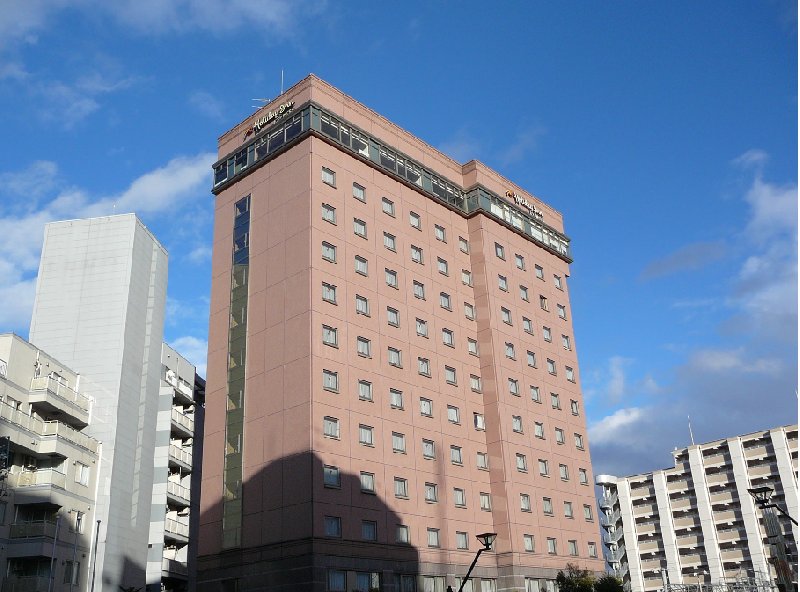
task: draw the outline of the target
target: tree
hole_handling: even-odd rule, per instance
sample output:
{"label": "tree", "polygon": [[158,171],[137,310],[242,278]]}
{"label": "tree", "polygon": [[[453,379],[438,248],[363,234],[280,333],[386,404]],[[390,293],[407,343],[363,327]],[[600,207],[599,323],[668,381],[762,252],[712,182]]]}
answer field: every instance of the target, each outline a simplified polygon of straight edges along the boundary
{"label": "tree", "polygon": [[610,574],[606,574],[597,579],[594,585],[594,592],[623,592],[624,588],[621,580],[618,578]]}
{"label": "tree", "polygon": [[594,592],[595,577],[589,570],[579,568],[576,564],[568,563],[566,567],[566,572],[562,570],[558,572],[556,579],[558,586],[559,592]]}

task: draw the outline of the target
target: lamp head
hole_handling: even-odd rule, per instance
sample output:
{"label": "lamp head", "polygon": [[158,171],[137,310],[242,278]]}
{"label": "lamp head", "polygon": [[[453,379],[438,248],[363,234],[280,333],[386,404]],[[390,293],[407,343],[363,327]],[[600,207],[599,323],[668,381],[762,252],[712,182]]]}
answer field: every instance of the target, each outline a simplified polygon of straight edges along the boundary
{"label": "lamp head", "polygon": [[763,507],[769,504],[772,495],[774,491],[771,487],[765,485],[760,487],[752,488],[748,489],[748,492],[753,498],[760,507]]}
{"label": "lamp head", "polygon": [[495,540],[497,536],[497,533],[484,533],[476,535],[476,537],[481,543],[484,547],[484,550],[488,551],[491,550],[492,545]]}

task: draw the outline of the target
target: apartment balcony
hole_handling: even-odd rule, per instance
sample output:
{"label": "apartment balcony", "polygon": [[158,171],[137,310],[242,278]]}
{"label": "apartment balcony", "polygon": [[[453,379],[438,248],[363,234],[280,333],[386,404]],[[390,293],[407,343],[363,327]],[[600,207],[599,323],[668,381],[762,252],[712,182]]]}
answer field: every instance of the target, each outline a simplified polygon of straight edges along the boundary
{"label": "apartment balcony", "polygon": [[731,549],[720,549],[720,559],[724,562],[742,562],[745,558],[745,553],[744,549],[735,548]]}
{"label": "apartment balcony", "polygon": [[703,463],[706,468],[714,468],[724,466],[728,464],[729,460],[725,453],[720,452],[715,454],[703,457]]}
{"label": "apartment balcony", "polygon": [[710,502],[712,505],[717,504],[732,504],[734,500],[732,491],[725,491],[716,493],[712,493],[709,497]]}
{"label": "apartment balcony", "polygon": [[45,486],[56,487],[62,489],[66,489],[66,475],[54,469],[38,469],[33,471],[26,470],[14,473],[9,473],[8,478],[8,482],[12,487],[17,488],[40,486]]}
{"label": "apartment balcony", "polygon": [[609,550],[606,555],[609,562],[620,562],[622,558],[626,556],[626,550],[624,546],[618,548],[613,550]]}
{"label": "apartment balcony", "polygon": [[612,531],[603,533],[603,540],[605,544],[615,544],[624,537],[623,530],[619,528]]}
{"label": "apartment balcony", "polygon": [[741,519],[741,514],[734,509],[728,509],[726,510],[718,511],[714,511],[713,516],[715,523],[732,522]]}
{"label": "apartment balcony", "polygon": [[645,503],[640,505],[635,505],[633,508],[633,517],[654,516],[658,516],[658,507],[657,503]]}
{"label": "apartment balcony", "polygon": [[184,472],[191,471],[192,467],[192,452],[177,445],[171,444],[169,448],[168,458],[170,466],[177,466],[184,470]]}
{"label": "apartment balcony", "polygon": [[621,517],[619,509],[617,510],[609,518],[605,513],[601,514],[600,518],[600,522],[603,527],[613,526],[619,522]]}
{"label": "apartment balcony", "polygon": [[755,479],[764,477],[768,477],[773,475],[777,475],[777,466],[772,463],[765,464],[754,466],[748,467],[748,473],[751,479]]}
{"label": "apartment balcony", "polygon": [[630,493],[630,497],[632,501],[639,499],[643,499],[653,497],[655,494],[653,487],[650,486],[646,487],[640,487],[635,489],[631,489]]}
{"label": "apartment balcony", "polygon": [[190,505],[190,489],[178,483],[167,481],[167,501],[172,505],[180,507],[186,507]]}
{"label": "apartment balcony", "polygon": [[613,509],[618,501],[618,495],[616,491],[607,495],[603,495],[600,500],[600,507],[604,509]]}
{"label": "apartment balcony", "polygon": [[747,460],[751,460],[757,458],[764,458],[770,455],[770,450],[765,439],[764,443],[755,445],[744,450],[744,455]]}
{"label": "apartment balcony", "polygon": [[188,578],[188,567],[186,562],[167,558],[162,558],[162,573],[164,577],[181,578]]}
{"label": "apartment balcony", "polygon": [[43,576],[9,576],[3,581],[2,592],[48,592],[50,589],[50,578]]}
{"label": "apartment balcony", "polygon": [[653,558],[643,559],[640,562],[641,568],[643,572],[647,572],[658,571],[662,568],[662,559],[658,557]]}
{"label": "apartment balcony", "polygon": [[720,472],[708,474],[706,476],[706,480],[709,486],[732,483],[734,481],[734,477],[732,473],[725,471]]}
{"label": "apartment balcony", "polygon": [[670,504],[673,511],[684,511],[696,507],[696,502],[695,498],[688,496],[672,499]]}
{"label": "apartment balcony", "polygon": [[682,529],[694,527],[699,527],[700,523],[699,519],[695,516],[684,516],[679,518],[675,518],[673,522],[675,529]]}
{"label": "apartment balcony", "polygon": [[34,538],[43,537],[51,539],[55,539],[57,525],[55,521],[43,521],[21,522],[16,522],[10,525],[9,538],[13,539],[28,538]]}
{"label": "apartment balcony", "polygon": [[695,548],[703,544],[703,539],[700,533],[695,534],[693,533],[691,534],[677,537],[676,542],[678,548]]}
{"label": "apartment balcony", "polygon": [[38,407],[50,414],[64,414],[69,418],[69,422],[80,428],[88,426],[90,406],[91,401],[87,396],[78,392],[66,385],[51,377],[32,378],[29,394],[29,403]]}
{"label": "apartment balcony", "polygon": [[188,543],[189,537],[189,525],[181,523],[173,519],[167,518],[165,521],[165,539],[175,541],[184,544]]}
{"label": "apartment balcony", "polygon": [[22,438],[12,439],[15,444],[41,454],[59,454],[66,457],[74,456],[74,452],[68,448],[65,451],[64,446],[75,445],[95,453],[98,449],[98,441],[59,421],[45,421],[38,417],[26,414],[5,402],[0,402],[0,420],[4,421],[19,429],[25,430],[33,435],[32,444],[28,445],[28,441]]}
{"label": "apartment balcony", "polygon": [[738,528],[730,528],[732,529],[719,530],[717,533],[717,538],[720,543],[725,542],[735,541],[739,541],[746,538],[746,534]]}
{"label": "apartment balcony", "polygon": [[178,410],[177,408],[173,407],[171,413],[171,424],[173,431],[187,438],[193,437],[194,431],[194,419]]}
{"label": "apartment balcony", "polygon": [[175,389],[175,398],[182,404],[194,404],[194,391],[193,386],[182,380],[178,380]]}
{"label": "apartment balcony", "polygon": [[639,547],[639,553],[658,552],[661,550],[659,544],[660,538],[656,538],[640,542]]}

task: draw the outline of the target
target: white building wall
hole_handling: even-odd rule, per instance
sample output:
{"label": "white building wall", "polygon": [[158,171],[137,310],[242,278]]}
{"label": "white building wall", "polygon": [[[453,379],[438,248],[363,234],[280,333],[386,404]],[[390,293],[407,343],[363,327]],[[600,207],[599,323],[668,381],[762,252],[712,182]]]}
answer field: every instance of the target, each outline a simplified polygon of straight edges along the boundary
{"label": "white building wall", "polygon": [[667,490],[667,485],[666,476],[664,471],[658,471],[653,473],[653,484],[659,513],[661,533],[667,567],[668,576],[671,583],[677,583],[681,582],[681,567],[672,515],[672,511]]}
{"label": "white building wall", "polygon": [[706,555],[708,571],[712,582],[723,580],[724,573],[719,548],[716,525],[712,514],[712,510],[706,478],[702,451],[700,446],[690,446],[688,452],[690,471],[695,493]]}

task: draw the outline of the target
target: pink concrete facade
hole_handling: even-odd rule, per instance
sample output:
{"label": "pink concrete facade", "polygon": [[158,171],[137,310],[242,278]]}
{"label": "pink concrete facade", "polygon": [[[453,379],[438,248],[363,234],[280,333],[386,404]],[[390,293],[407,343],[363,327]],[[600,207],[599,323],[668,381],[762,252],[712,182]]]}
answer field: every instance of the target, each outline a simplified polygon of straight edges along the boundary
{"label": "pink concrete facade", "polygon": [[[569,261],[483,211],[465,214],[313,133],[219,191],[216,199],[200,541],[200,590],[289,588],[277,573],[308,568],[291,587],[336,592],[343,581],[347,590],[361,586],[357,573],[378,573],[380,589],[436,591],[463,575],[479,547],[475,534],[498,532],[493,553],[484,553],[474,574],[496,589],[539,588],[538,580],[550,580],[569,562],[602,572],[601,544],[568,291]],[[311,101],[462,188],[479,185],[500,197],[512,191],[536,206],[546,226],[563,233],[561,214],[478,162],[459,164],[311,75],[219,139],[220,159],[242,146],[255,119],[291,100],[295,110]],[[249,269],[241,542],[233,548],[224,548],[222,507],[234,203],[250,195]]]}

